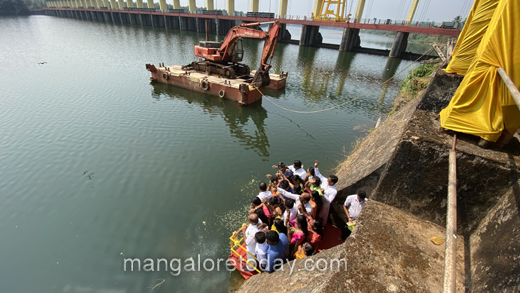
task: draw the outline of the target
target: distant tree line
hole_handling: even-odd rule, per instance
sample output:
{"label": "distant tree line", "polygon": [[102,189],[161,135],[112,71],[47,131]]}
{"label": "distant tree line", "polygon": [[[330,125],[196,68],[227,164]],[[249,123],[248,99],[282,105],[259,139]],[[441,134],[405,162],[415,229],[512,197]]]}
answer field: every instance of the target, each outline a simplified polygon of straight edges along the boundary
{"label": "distant tree line", "polygon": [[[425,34],[410,33],[408,39],[410,41],[424,43],[447,42],[449,38],[448,36],[433,35]],[[391,31],[369,30],[362,30],[362,32],[366,32],[365,33],[377,35],[390,37],[394,38],[396,36],[397,32]]]}
{"label": "distant tree line", "polygon": [[0,15],[27,15],[31,14],[31,10],[37,10],[42,8],[44,4],[44,0],[0,0]]}

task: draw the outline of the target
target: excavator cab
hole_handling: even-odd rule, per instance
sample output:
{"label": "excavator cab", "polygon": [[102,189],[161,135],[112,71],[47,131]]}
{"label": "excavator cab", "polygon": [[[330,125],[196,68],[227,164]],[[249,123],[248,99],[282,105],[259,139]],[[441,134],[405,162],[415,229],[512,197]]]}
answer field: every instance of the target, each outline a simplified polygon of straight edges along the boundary
{"label": "excavator cab", "polygon": [[[231,57],[232,62],[241,62],[243,58],[243,54],[244,50],[243,49],[242,38],[238,38],[235,44],[235,46],[230,47],[230,51],[234,49],[233,53],[232,58]],[[231,52],[227,52],[230,54],[232,53]]]}

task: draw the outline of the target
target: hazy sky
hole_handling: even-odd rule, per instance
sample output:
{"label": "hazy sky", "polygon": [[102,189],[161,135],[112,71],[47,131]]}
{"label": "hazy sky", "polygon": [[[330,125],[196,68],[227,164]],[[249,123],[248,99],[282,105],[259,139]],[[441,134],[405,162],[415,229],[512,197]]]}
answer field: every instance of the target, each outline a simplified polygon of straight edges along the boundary
{"label": "hazy sky", "polygon": [[[418,7],[415,14],[414,20],[419,21],[449,21],[460,15],[464,18],[466,18],[475,0],[420,0]],[[413,0],[366,0],[363,18],[394,19],[406,19],[408,13]],[[314,6],[314,0],[288,0],[288,14],[301,16],[305,15],[310,16]],[[279,0],[259,0],[260,11],[278,13],[279,9]],[[235,0],[235,10],[240,11],[250,11],[251,4],[251,0]],[[347,0],[347,9],[350,13],[355,14],[358,0]],[[213,0],[217,9],[226,9],[227,0]],[[197,7],[206,7],[206,0],[196,0]],[[180,0],[182,6],[188,6],[188,0]],[[166,1],[171,4],[171,0]]]}

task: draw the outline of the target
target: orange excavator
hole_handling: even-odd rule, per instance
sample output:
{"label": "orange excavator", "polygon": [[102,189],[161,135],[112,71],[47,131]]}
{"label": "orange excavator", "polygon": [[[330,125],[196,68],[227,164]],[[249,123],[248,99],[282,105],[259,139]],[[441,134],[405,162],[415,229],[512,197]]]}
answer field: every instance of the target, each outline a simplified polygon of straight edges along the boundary
{"label": "orange excavator", "polygon": [[[230,79],[239,77],[251,81],[251,84],[257,87],[270,85],[269,70],[272,66],[267,63],[269,58],[273,57],[275,48],[281,28],[280,22],[275,21],[267,33],[260,29],[253,28],[264,23],[246,23],[233,27],[226,36],[223,42],[201,41],[199,45],[195,47],[195,55],[204,59],[204,60],[193,62],[182,67],[183,70],[195,70],[200,72],[204,72],[209,75],[214,74]],[[251,71],[249,66],[240,62],[243,60],[243,51],[242,38],[250,38],[265,39],[261,62],[259,67],[252,79],[250,75]]]}

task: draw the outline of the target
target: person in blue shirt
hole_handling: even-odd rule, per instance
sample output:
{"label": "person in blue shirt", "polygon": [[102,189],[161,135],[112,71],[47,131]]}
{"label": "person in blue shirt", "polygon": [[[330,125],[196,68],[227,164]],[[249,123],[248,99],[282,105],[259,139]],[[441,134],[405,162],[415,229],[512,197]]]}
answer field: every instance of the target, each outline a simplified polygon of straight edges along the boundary
{"label": "person in blue shirt", "polygon": [[[279,234],[274,231],[269,231],[266,235],[266,240],[268,247],[266,254],[266,259],[267,259],[266,263],[261,264],[262,268],[269,273],[273,272],[277,269],[279,269],[282,263],[285,256],[284,245],[283,240],[282,242],[279,236],[285,234]],[[284,238],[287,239],[287,237]]]}
{"label": "person in blue shirt", "polygon": [[286,260],[289,256],[289,248],[290,244],[287,235],[283,233],[279,233],[279,237],[280,241],[283,245],[284,252],[284,256],[283,259]]}

